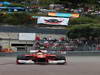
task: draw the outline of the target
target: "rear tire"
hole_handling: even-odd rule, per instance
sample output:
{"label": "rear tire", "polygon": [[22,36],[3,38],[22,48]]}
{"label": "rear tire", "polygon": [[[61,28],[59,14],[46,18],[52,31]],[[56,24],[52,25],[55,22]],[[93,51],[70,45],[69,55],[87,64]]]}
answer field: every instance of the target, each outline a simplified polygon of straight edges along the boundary
{"label": "rear tire", "polygon": [[56,55],[57,60],[66,60],[65,56],[59,56],[61,55],[57,56]]}

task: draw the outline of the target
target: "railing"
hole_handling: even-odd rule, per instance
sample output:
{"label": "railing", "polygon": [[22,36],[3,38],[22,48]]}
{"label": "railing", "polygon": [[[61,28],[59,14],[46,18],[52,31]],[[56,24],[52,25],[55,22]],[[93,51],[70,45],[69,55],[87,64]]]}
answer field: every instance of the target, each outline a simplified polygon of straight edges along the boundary
{"label": "railing", "polygon": [[[100,51],[48,51],[48,53],[56,54],[59,55],[72,56],[100,56]],[[0,52],[0,56],[3,57],[15,57],[19,55],[27,54],[31,54],[28,52],[20,52],[6,53]]]}

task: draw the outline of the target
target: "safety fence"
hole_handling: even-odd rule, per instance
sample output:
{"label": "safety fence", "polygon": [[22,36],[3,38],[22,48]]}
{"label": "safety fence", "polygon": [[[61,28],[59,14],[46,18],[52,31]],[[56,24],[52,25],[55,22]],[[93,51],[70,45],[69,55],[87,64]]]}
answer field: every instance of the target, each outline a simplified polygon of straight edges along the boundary
{"label": "safety fence", "polygon": [[[54,54],[58,54],[68,56],[100,56],[100,51],[48,51],[48,53]],[[31,54],[28,52],[18,52],[6,53],[0,52],[0,56],[3,57],[11,57],[25,54]]]}
{"label": "safety fence", "polygon": [[3,57],[6,56],[7,57],[12,56],[16,56],[20,55],[29,54],[28,52],[16,52],[8,53],[0,52],[0,56],[2,57],[3,55]]}

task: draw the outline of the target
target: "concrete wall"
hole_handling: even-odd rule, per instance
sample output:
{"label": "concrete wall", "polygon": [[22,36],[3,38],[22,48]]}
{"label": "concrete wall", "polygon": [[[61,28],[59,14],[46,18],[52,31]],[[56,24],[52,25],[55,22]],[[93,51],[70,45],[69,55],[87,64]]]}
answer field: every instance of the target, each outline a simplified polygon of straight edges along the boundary
{"label": "concrete wall", "polygon": [[18,33],[13,33],[9,32],[5,33],[4,32],[0,32],[0,38],[5,39],[18,39]]}
{"label": "concrete wall", "polygon": [[50,36],[54,39],[58,39],[62,37],[66,38],[66,35],[58,34],[44,34],[38,33],[37,35],[41,37],[42,38]]}

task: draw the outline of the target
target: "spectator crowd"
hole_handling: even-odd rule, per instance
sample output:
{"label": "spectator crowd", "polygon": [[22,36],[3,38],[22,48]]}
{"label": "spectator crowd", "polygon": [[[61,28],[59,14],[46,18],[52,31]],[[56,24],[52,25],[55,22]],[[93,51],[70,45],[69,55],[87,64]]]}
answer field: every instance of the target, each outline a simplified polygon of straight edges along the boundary
{"label": "spectator crowd", "polygon": [[93,40],[91,39],[87,40],[83,39],[66,39],[63,37],[62,37],[58,39],[51,38],[53,37],[51,36],[45,37],[41,39],[38,35],[36,38],[37,42],[38,40],[37,45],[40,45],[37,47],[44,46],[45,49],[55,50],[59,50],[72,51],[99,51],[100,49],[100,40],[98,39]]}

